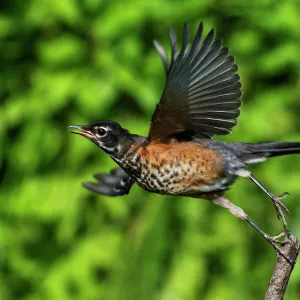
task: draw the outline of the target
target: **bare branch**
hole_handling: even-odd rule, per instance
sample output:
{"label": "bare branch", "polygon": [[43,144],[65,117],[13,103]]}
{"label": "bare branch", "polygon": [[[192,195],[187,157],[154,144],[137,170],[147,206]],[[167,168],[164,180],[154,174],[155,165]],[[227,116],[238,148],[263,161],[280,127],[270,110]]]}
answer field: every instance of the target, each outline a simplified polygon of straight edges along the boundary
{"label": "bare branch", "polygon": [[294,235],[290,235],[284,239],[285,244],[281,247],[281,251],[295,263],[292,265],[281,255],[277,254],[277,260],[268,289],[265,296],[264,300],[279,300],[283,299],[289,279],[293,270],[294,266],[296,263],[297,257],[299,253],[300,247],[300,241]]}

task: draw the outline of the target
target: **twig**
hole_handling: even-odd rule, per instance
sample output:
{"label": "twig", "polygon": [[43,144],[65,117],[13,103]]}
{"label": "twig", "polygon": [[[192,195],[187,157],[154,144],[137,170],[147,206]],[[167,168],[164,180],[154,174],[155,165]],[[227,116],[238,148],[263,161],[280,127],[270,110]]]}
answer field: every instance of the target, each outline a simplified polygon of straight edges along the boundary
{"label": "twig", "polygon": [[294,235],[288,235],[284,241],[284,245],[280,248],[283,253],[293,261],[293,265],[289,264],[285,258],[277,254],[277,260],[268,289],[265,296],[264,300],[279,300],[283,299],[289,279],[293,270],[294,266],[296,263],[297,257],[299,253],[300,247],[300,241]]}

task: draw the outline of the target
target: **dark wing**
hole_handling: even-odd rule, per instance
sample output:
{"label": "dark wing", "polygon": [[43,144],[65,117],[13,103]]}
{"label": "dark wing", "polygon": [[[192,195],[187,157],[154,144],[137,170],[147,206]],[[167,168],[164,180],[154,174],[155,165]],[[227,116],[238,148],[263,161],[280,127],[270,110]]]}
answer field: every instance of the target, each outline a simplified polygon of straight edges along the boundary
{"label": "dark wing", "polygon": [[99,181],[96,183],[91,182],[87,182],[81,183],[84,187],[94,192],[105,195],[110,196],[119,196],[123,195],[128,194],[134,182],[131,178],[123,169],[119,168],[115,168],[110,171],[110,174],[100,173],[95,174],[94,177]]}
{"label": "dark wing", "polygon": [[239,75],[236,73],[238,69],[233,56],[229,56],[228,52],[228,48],[224,48],[221,41],[214,41],[214,30],[210,31],[206,38],[202,40],[203,26],[201,22],[191,47],[188,43],[189,41],[189,31],[186,23],[184,29],[181,51],[177,52],[177,42],[174,30],[170,28],[171,54],[171,63],[168,62],[166,51],[156,40],[154,44],[163,62],[167,74],[166,85],[160,101],[153,115],[148,140],[149,143],[163,140],[174,134],[185,134],[202,138],[210,138],[214,135],[225,135],[231,132],[232,127],[236,126],[239,113],[239,108],[241,105],[241,85]]}

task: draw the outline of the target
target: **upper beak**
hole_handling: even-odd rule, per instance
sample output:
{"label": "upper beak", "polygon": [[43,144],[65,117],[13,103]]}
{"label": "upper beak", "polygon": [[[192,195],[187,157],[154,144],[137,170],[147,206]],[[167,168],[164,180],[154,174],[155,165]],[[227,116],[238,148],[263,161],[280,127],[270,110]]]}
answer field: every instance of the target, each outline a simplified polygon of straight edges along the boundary
{"label": "upper beak", "polygon": [[74,125],[72,126],[68,126],[68,129],[69,127],[71,133],[78,134],[83,136],[91,140],[95,140],[95,135],[93,134],[88,126],[80,125]]}

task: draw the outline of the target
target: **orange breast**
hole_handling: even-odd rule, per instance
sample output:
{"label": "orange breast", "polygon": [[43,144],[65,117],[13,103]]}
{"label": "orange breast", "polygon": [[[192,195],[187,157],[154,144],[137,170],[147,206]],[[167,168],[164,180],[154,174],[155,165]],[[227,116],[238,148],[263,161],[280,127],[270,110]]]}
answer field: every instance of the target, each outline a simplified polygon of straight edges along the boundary
{"label": "orange breast", "polygon": [[192,142],[172,142],[168,144],[157,144],[139,148],[137,152],[140,158],[140,161],[147,165],[148,172],[164,177],[166,176],[162,174],[170,174],[166,178],[170,179],[166,186],[168,189],[167,193],[175,194],[180,193],[191,193],[195,191],[205,190],[208,185],[216,184],[222,176],[224,168],[223,157],[215,151],[204,147],[203,145]]}

